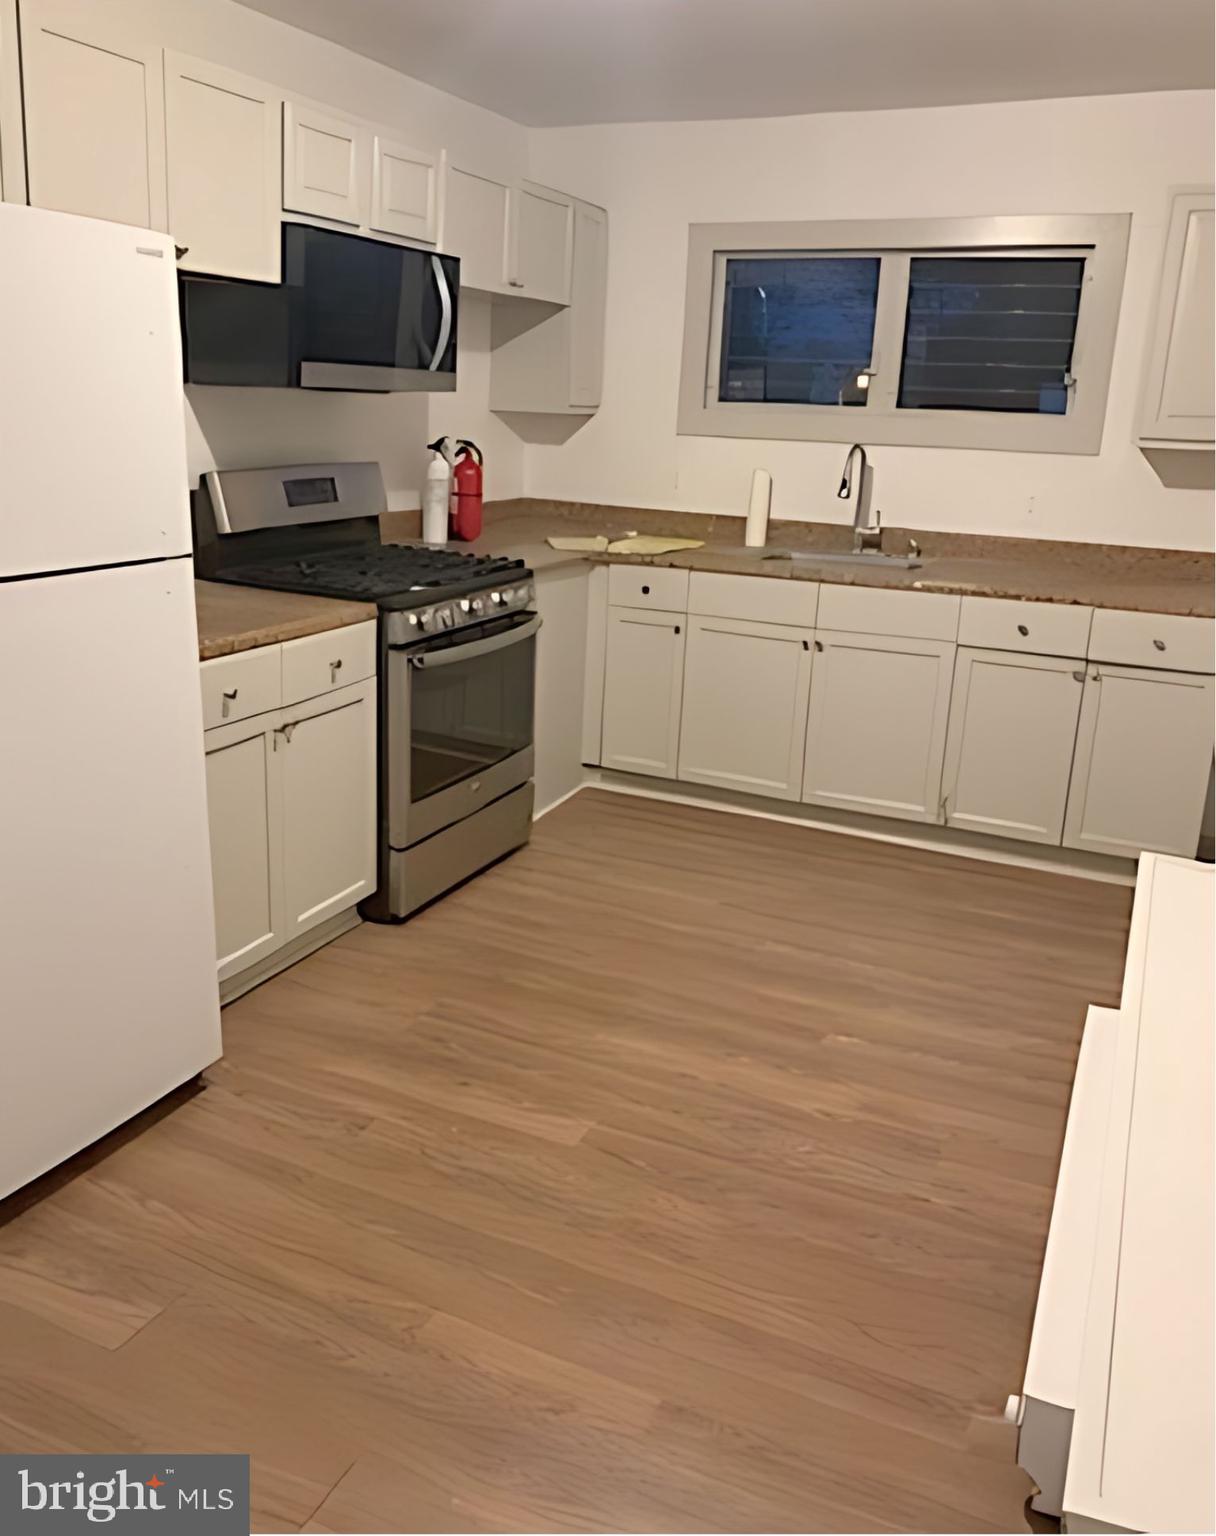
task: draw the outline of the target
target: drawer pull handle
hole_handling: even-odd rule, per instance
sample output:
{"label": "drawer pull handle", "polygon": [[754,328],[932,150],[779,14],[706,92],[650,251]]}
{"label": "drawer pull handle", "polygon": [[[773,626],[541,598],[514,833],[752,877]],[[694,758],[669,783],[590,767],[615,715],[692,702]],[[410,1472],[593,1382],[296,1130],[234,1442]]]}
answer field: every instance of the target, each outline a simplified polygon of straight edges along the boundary
{"label": "drawer pull handle", "polygon": [[1082,684],[1085,680],[1086,674],[1082,668],[1081,670],[1074,670],[1072,673],[1073,679]]}
{"label": "drawer pull handle", "polygon": [[641,589],[643,595],[649,595],[651,590],[649,585],[643,585]]}
{"label": "drawer pull handle", "polygon": [[227,718],[230,712],[230,705],[237,700],[239,690],[236,688],[222,691],[221,713],[223,718]]}
{"label": "drawer pull handle", "polygon": [[821,652],[825,649],[822,641],[817,638],[814,642],[814,647],[817,652]]}
{"label": "drawer pull handle", "polygon": [[336,681],[338,672],[342,667],[343,664],[341,659],[330,661],[331,679],[331,685]]}
{"label": "drawer pull handle", "polygon": [[805,651],[809,651],[810,647],[810,643],[804,638],[801,642],[802,648]]}
{"label": "drawer pull handle", "polygon": [[681,632],[681,626],[675,624],[674,629],[674,633],[678,636]]}
{"label": "drawer pull handle", "polygon": [[224,691],[222,696],[226,700],[236,701],[240,689],[234,688],[233,689]]}
{"label": "drawer pull handle", "polygon": [[1029,633],[1028,626],[1020,623],[1016,626],[1019,634],[1024,637],[1028,637]]}
{"label": "drawer pull handle", "polygon": [[1158,651],[1163,652],[1166,650],[1166,643],[1162,640],[1154,638],[1152,643]]}

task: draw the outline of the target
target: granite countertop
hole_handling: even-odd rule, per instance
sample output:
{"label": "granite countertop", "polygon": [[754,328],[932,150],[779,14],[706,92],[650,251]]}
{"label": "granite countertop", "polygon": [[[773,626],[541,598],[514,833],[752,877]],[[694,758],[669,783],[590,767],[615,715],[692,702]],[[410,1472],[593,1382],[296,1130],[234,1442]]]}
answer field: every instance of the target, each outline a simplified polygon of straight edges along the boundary
{"label": "granite countertop", "polygon": [[[742,549],[744,518],[522,498],[486,504],[483,537],[464,547],[476,553],[517,555],[539,573],[582,561],[635,563],[787,579],[1045,601],[1148,612],[1213,617],[1215,557],[1196,552],[947,533],[891,527],[884,530],[883,545],[888,553],[905,553],[910,537],[920,544],[922,565],[910,570],[766,559],[763,551]],[[705,539],[705,548],[656,556],[563,553],[549,548],[546,536],[602,534],[612,538],[634,531]],[[848,525],[774,520],[769,527],[768,548],[850,550],[852,531]],[[418,513],[388,515],[381,523],[386,539],[418,539]]]}
{"label": "granite countertop", "polygon": [[374,619],[378,611],[374,604],[197,580],[195,587],[200,660],[206,660]]}

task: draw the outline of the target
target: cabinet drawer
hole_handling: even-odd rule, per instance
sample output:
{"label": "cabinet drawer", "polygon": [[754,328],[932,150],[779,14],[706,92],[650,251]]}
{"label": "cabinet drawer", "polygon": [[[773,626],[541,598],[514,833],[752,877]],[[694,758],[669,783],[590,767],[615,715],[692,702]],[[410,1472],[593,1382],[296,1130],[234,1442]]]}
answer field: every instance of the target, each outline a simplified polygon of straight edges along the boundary
{"label": "cabinet drawer", "polygon": [[200,669],[204,730],[277,708],[281,701],[280,645],[268,645],[240,653],[203,662]]}
{"label": "cabinet drawer", "polygon": [[820,584],[817,627],[849,633],[947,641],[954,641],[958,635],[960,598],[955,595],[837,585]]}
{"label": "cabinet drawer", "polygon": [[959,626],[959,645],[1082,659],[1086,657],[1093,609],[1089,607],[1005,599],[962,597]]}
{"label": "cabinet drawer", "polygon": [[611,605],[679,612],[686,612],[689,587],[689,571],[681,569],[615,565],[609,569],[609,601]]}
{"label": "cabinet drawer", "polygon": [[282,644],[282,685],[284,705],[289,705],[330,692],[374,675],[376,668],[376,621],[334,629]]}
{"label": "cabinet drawer", "polygon": [[694,571],[690,573],[688,589],[688,613],[749,622],[784,624],[812,628],[815,624],[819,589],[818,582]]}
{"label": "cabinet drawer", "polygon": [[1088,651],[1089,659],[1133,666],[1208,673],[1215,671],[1214,644],[1216,626],[1211,619],[1114,610],[1098,609],[1094,612]]}

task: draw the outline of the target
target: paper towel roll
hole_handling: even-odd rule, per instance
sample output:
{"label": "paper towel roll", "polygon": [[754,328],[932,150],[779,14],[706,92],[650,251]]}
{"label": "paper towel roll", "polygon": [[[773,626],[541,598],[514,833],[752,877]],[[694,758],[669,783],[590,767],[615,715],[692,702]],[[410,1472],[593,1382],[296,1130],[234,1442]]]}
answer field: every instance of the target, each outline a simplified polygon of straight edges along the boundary
{"label": "paper towel roll", "polygon": [[746,521],[745,541],[746,547],[763,547],[766,541],[772,489],[772,477],[766,469],[756,469],[753,473],[751,491]]}

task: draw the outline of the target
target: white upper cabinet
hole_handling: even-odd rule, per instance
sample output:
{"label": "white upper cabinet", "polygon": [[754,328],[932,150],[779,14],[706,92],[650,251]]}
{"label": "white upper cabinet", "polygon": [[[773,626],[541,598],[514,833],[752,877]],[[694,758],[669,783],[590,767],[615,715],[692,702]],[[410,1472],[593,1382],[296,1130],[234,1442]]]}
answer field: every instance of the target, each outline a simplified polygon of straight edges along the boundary
{"label": "white upper cabinet", "polygon": [[434,245],[438,238],[438,195],[439,157],[429,152],[412,148],[388,136],[376,133],[372,145],[372,188],[369,226],[373,232],[390,234],[422,244]]}
{"label": "white upper cabinet", "polygon": [[608,227],[606,211],[589,204],[577,202],[574,209],[574,242],[571,278],[570,333],[570,375],[569,402],[572,408],[592,410],[599,406],[602,394],[607,286]]}
{"label": "white upper cabinet", "polygon": [[357,227],[367,223],[369,199],[368,165],[371,135],[367,127],[352,119],[289,100],[283,106],[283,169],[282,206],[285,211],[314,216]]}
{"label": "white upper cabinet", "polygon": [[449,163],[445,168],[442,246],[445,252],[457,256],[461,261],[460,287],[492,293],[510,292],[506,280],[507,211],[509,188],[505,183],[462,169]]}
{"label": "white upper cabinet", "polygon": [[608,612],[602,738],[602,762],[605,767],[666,778],[676,778],[686,623],[684,614],[615,607]]}
{"label": "white upper cabinet", "polygon": [[490,400],[492,410],[574,415],[587,415],[599,408],[602,392],[607,266],[608,220],[604,209],[574,200],[573,255],[568,305],[546,314],[539,322],[520,323],[514,314],[496,316],[491,361]]}
{"label": "white upper cabinet", "polygon": [[1216,284],[1216,208],[1211,188],[1201,190],[1181,189],[1172,193],[1156,311],[1147,354],[1140,436],[1149,442],[1212,447],[1214,432],[1214,288]]}
{"label": "white upper cabinet", "polygon": [[1085,674],[1085,661],[960,647],[957,655],[950,712],[942,795],[946,824],[992,835],[1054,845],[1060,844]]}
{"label": "white upper cabinet", "polygon": [[[940,792],[955,646],[952,642],[821,631],[816,636],[812,675],[803,801],[884,816],[928,822],[941,821]],[[842,589],[823,587],[820,598],[821,621],[828,594]]]}
{"label": "white upper cabinet", "polygon": [[104,6],[85,7],[70,0],[24,0],[20,15],[29,201],[36,206],[161,230],[166,230],[164,115],[161,49],[147,46],[112,23]]}
{"label": "white upper cabinet", "polygon": [[280,95],[263,83],[203,61],[166,52],[164,69],[169,228],[178,246],[186,248],[178,263],[185,270],[267,282],[279,282],[281,259],[278,183],[281,163]]}
{"label": "white upper cabinet", "polygon": [[1200,833],[1207,786],[1213,759],[1213,677],[1201,675],[1092,663],[1088,666],[1064,830],[1064,846],[1133,858],[1146,849],[1194,858]]}
{"label": "white upper cabinet", "polygon": [[527,297],[557,304],[569,304],[573,247],[574,209],[571,198],[542,188],[524,185],[510,188],[508,200],[508,287]]}
{"label": "white upper cabinet", "polygon": [[689,619],[686,651],[677,776],[684,781],[716,785],[742,792],[792,800],[800,799],[811,670],[813,632],[781,625],[695,616]]}

